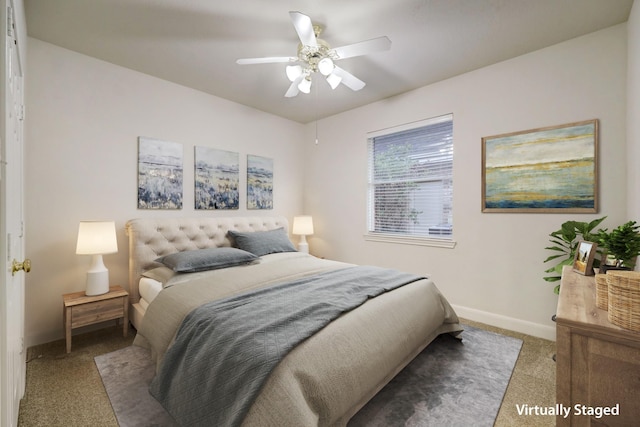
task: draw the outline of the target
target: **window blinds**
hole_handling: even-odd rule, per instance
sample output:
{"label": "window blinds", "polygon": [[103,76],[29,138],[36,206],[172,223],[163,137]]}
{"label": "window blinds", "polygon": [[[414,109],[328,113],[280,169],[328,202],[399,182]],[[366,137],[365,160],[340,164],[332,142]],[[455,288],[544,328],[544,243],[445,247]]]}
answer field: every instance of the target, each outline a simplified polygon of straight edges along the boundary
{"label": "window blinds", "polygon": [[376,133],[368,139],[369,171],[369,195],[368,199],[369,221],[369,232],[390,233],[410,236],[447,237],[452,235],[453,145],[453,119],[452,114],[416,123],[412,126],[406,126]]}

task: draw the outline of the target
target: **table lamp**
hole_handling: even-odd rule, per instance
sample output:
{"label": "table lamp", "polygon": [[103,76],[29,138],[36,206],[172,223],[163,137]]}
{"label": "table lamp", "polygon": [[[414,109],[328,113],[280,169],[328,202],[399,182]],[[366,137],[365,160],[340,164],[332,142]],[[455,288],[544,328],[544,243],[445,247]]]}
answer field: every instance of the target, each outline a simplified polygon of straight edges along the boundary
{"label": "table lamp", "polygon": [[310,216],[296,216],[294,218],[292,234],[296,235],[300,235],[300,240],[298,244],[298,252],[309,253],[309,249],[308,244],[306,240],[306,235],[311,235],[314,233],[312,217]]}
{"label": "table lamp", "polygon": [[109,254],[117,252],[117,245],[115,223],[111,221],[81,221],[79,227],[76,251],[76,254],[83,255],[92,255],[92,262],[90,268],[87,273],[86,288],[86,295],[91,296],[104,294],[109,292],[109,273],[103,262],[102,254]]}

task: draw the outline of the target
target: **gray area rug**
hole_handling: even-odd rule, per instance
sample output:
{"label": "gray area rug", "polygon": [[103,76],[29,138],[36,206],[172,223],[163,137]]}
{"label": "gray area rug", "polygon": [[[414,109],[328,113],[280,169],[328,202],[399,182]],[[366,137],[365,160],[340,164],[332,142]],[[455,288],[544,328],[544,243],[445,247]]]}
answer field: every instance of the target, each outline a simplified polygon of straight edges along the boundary
{"label": "gray area rug", "polygon": [[350,420],[348,427],[431,426],[493,426],[499,410],[522,345],[522,340],[465,325],[460,340],[448,335],[441,335],[409,364]]}
{"label": "gray area rug", "polygon": [[116,351],[95,357],[96,364],[120,427],[149,427],[153,426],[162,427],[177,426],[173,419],[155,399],[149,394],[148,387],[155,373],[155,367],[151,360],[150,350],[135,346],[130,346]]}
{"label": "gray area rug", "polygon": [[[439,337],[420,354],[348,422],[349,427],[432,426],[493,426],[522,345],[521,340],[465,325],[461,340],[445,335]],[[121,427],[146,426],[176,426],[175,422],[148,392],[148,386],[154,373],[154,368],[147,350],[135,346],[131,346],[117,351],[96,357],[95,361],[118,421]]]}

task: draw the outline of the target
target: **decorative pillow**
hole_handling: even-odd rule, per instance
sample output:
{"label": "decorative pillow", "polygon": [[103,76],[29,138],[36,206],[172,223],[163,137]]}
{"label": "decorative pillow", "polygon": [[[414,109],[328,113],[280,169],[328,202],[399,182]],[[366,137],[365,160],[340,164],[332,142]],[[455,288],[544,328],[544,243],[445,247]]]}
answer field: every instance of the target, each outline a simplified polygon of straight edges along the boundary
{"label": "decorative pillow", "polygon": [[161,263],[172,269],[173,271],[182,273],[218,269],[250,263],[258,259],[256,255],[236,248],[226,247],[218,247],[216,248],[211,248],[178,252],[158,258],[156,261]]}
{"label": "decorative pillow", "polygon": [[267,231],[245,232],[241,232],[230,230],[229,233],[235,242],[235,246],[240,249],[250,252],[257,256],[261,256],[273,253],[288,252],[295,252],[296,250],[283,227]]}
{"label": "decorative pillow", "polygon": [[176,274],[173,270],[165,266],[160,266],[162,267],[157,267],[146,271],[142,273],[142,276],[153,279],[163,284],[164,284]]}

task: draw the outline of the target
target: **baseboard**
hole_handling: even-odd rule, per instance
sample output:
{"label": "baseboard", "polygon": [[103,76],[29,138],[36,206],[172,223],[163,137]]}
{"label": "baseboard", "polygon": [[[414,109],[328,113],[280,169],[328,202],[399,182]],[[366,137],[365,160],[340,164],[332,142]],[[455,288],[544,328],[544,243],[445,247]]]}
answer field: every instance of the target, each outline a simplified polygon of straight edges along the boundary
{"label": "baseboard", "polygon": [[549,326],[488,312],[452,304],[452,306],[458,315],[463,318],[497,327],[514,331],[541,338],[553,341],[556,341],[556,331],[555,326]]}

